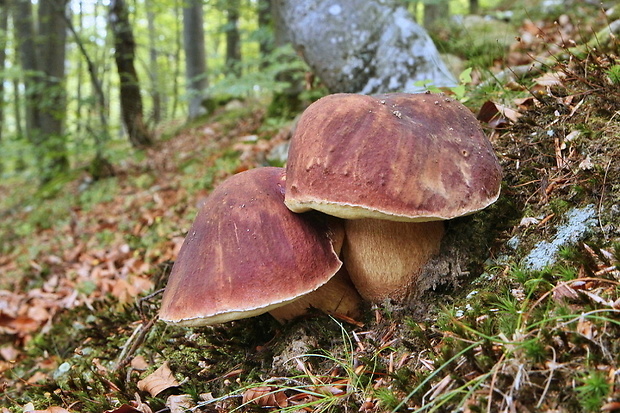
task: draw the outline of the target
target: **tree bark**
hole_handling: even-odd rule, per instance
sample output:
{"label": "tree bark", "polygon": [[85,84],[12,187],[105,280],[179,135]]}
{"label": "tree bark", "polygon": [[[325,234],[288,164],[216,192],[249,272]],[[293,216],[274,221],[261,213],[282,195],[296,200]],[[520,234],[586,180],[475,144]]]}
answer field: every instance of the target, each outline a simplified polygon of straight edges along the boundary
{"label": "tree bark", "polygon": [[26,127],[26,134],[30,137],[39,124],[39,110],[35,102],[38,100],[33,96],[37,79],[37,71],[39,66],[37,60],[37,50],[35,40],[35,35],[32,6],[30,0],[14,0],[13,24],[15,28],[16,34],[15,38],[19,39],[18,50],[21,66],[26,97],[26,111],[25,115]]}
{"label": "tree bark", "polygon": [[478,14],[479,10],[479,1],[477,0],[470,0],[469,3],[469,13],[472,14]]}
{"label": "tree bark", "polygon": [[35,30],[35,21],[30,0],[15,0],[14,25],[20,42],[19,51],[24,78],[26,100],[26,133],[35,153],[41,183],[45,184],[61,173],[65,172],[69,166],[63,129],[66,112],[66,92],[64,87],[65,73],[65,56],[66,30],[64,14],[68,0],[51,0],[39,3],[38,24],[39,31]]}
{"label": "tree bark", "polygon": [[[109,141],[109,127],[106,112],[106,98],[102,86],[102,82],[99,77],[96,66],[87,51],[85,45],[72,23],[67,17],[66,23],[68,28],[71,33],[83,59],[86,63],[87,69],[95,99],[95,109],[99,116],[99,126],[95,132],[87,124],[87,129],[93,137],[95,142],[95,159],[91,161],[90,172],[94,179],[97,179],[113,175],[114,173],[111,163],[107,160],[103,154],[103,150],[105,143]],[[80,23],[82,22],[80,15]]]}
{"label": "tree bark", "polygon": [[5,67],[6,53],[6,35],[8,27],[8,14],[4,0],[0,2],[0,141],[2,140],[2,136],[4,121],[4,113],[5,109],[4,100],[4,82],[5,80],[3,72]]}
{"label": "tree bark", "polygon": [[[267,116],[277,118],[288,118],[294,116],[303,109],[303,103],[300,96],[304,89],[302,81],[304,75],[298,70],[285,69],[276,74],[276,80],[282,82],[288,83],[288,86],[281,91],[274,93],[267,111]],[[271,5],[270,10],[272,17],[274,37],[274,45],[276,49],[288,45],[291,41],[291,37],[288,26],[283,18],[280,8],[281,2],[270,0]],[[297,58],[296,56],[283,54],[279,57],[280,63],[285,63]]]}
{"label": "tree bark", "polygon": [[131,145],[136,148],[143,148],[152,145],[152,138],[144,119],[141,92],[138,76],[134,65],[136,45],[129,19],[128,11],[124,0],[111,0],[110,5],[110,13],[109,20],[114,37],[115,59],[120,81],[120,98],[122,117]]}
{"label": "tree bark", "polygon": [[274,48],[272,23],[271,0],[258,0],[257,5],[257,19],[259,35],[259,50],[262,60],[262,66],[265,67],[267,58]]}
{"label": "tree bark", "polygon": [[186,69],[186,88],[189,100],[189,120],[193,119],[205,113],[205,109],[202,105],[205,91],[208,86],[207,71],[207,63],[205,45],[205,38],[203,24],[203,17],[202,0],[188,0],[184,3],[183,14],[183,33]]}
{"label": "tree bark", "polygon": [[440,19],[446,19],[449,15],[449,5],[448,0],[434,0],[427,2],[424,6],[424,28],[432,28],[436,23]]}
{"label": "tree bark", "polygon": [[240,36],[238,27],[239,13],[239,8],[240,4],[239,0],[229,0],[226,2],[227,12],[226,37],[226,70],[227,74],[231,74],[237,77],[241,75],[241,59]]}
{"label": "tree bark", "polygon": [[39,45],[40,70],[44,72],[45,86],[45,92],[40,115],[40,127],[49,142],[46,148],[50,156],[53,169],[62,170],[68,169],[68,162],[65,141],[63,135],[66,110],[65,69],[66,43],[66,25],[65,14],[68,0],[47,0],[39,3],[38,16],[40,41]]}
{"label": "tree bark", "polygon": [[147,9],[148,38],[149,50],[149,72],[151,84],[151,95],[153,107],[152,112],[152,118],[155,125],[161,121],[162,107],[162,102],[159,81],[159,70],[157,44],[156,37],[157,39],[155,24],[156,14],[153,8],[153,3],[148,1],[144,3]]}
{"label": "tree bark", "polygon": [[[179,92],[179,82],[178,80],[181,76],[181,58],[183,47],[182,23],[182,14],[180,2],[182,0],[175,0],[174,10],[175,16],[174,36],[175,44],[174,53],[172,59],[173,74],[172,81],[172,102],[170,105],[170,118],[176,118],[177,111],[180,93]],[[163,99],[167,99],[165,95]],[[167,103],[164,107],[168,107]]]}

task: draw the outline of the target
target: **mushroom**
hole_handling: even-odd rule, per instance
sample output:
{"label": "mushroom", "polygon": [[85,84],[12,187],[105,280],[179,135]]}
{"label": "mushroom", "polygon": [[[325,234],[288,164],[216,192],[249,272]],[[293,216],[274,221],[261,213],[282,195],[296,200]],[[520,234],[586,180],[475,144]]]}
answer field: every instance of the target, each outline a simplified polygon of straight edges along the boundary
{"label": "mushroom", "polygon": [[501,169],[491,146],[474,115],[462,104],[444,95],[426,93],[418,94],[395,93],[372,96],[349,94],[329,95],[311,104],[302,115],[292,138],[288,158],[285,203],[294,213],[316,210],[345,219],[346,240],[343,249],[343,260],[352,280],[363,298],[376,302],[389,298],[401,300],[415,292],[416,282],[428,260],[439,251],[444,228],[441,221],[473,213],[488,206],[499,197],[501,178]]}
{"label": "mushroom", "polygon": [[314,294],[314,300],[306,298],[304,304],[278,310],[276,319],[287,320],[306,311],[310,304],[326,310],[353,315],[361,299],[350,282],[343,274],[335,277],[342,265],[334,246],[340,248],[343,237],[342,225],[338,219],[328,222],[324,214],[304,215],[295,214],[288,210],[283,203],[285,178],[284,168],[266,167],[242,172],[227,179],[213,191],[201,207],[173,266],[163,297],[159,316],[163,321],[184,326],[210,325],[257,315],[282,307],[323,287],[325,294]]}

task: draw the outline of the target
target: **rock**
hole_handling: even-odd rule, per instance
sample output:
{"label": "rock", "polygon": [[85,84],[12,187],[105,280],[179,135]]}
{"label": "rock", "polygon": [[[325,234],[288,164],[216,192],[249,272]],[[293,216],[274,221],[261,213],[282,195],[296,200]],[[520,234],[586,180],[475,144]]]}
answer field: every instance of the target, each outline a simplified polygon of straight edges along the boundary
{"label": "rock", "polygon": [[277,0],[278,10],[281,15],[281,21],[285,22],[293,45],[332,93],[341,92],[370,94],[396,91],[419,92],[424,89],[418,82],[425,81],[439,87],[453,87],[458,83],[442,60],[434,44],[424,29],[415,23],[406,9],[381,0],[328,1],[324,0]]}
{"label": "rock", "polygon": [[589,205],[583,208],[574,208],[566,214],[566,223],[558,227],[556,235],[551,242],[547,241],[540,241],[535,246],[523,260],[523,265],[530,270],[541,270],[555,263],[558,257],[558,253],[562,247],[573,245],[585,237],[588,233],[597,223],[596,216],[596,210],[594,205]]}

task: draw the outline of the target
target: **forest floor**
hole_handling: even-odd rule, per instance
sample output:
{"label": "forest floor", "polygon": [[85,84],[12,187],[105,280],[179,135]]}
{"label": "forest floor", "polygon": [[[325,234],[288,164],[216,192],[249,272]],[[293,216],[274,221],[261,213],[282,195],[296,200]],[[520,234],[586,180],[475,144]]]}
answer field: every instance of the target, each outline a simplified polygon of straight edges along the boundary
{"label": "forest floor", "polygon": [[281,411],[385,411],[544,412],[620,411],[620,162],[620,63],[616,38],[595,38],[610,20],[598,10],[575,10],[593,17],[586,27],[565,16],[517,25],[519,40],[508,45],[505,56],[491,64],[518,66],[544,62],[529,73],[510,73],[484,85],[475,71],[464,102],[480,117],[504,169],[501,199],[486,210],[448,224],[446,240],[463,249],[462,275],[426,294],[422,311],[389,304],[367,308],[360,320],[347,320],[316,313],[282,326],[267,315],[211,327],[185,329],[156,321],[163,286],[199,205],[214,187],[232,174],[269,163],[267,154],[290,138],[292,122],[276,123],[266,118],[263,101],[235,101],[195,124],[171,127],[138,159],[126,159],[116,164],[116,176],[94,182],[84,170],[54,194],[41,195],[35,187],[16,177],[0,183],[0,275],[0,412],[204,412],[276,410]]}

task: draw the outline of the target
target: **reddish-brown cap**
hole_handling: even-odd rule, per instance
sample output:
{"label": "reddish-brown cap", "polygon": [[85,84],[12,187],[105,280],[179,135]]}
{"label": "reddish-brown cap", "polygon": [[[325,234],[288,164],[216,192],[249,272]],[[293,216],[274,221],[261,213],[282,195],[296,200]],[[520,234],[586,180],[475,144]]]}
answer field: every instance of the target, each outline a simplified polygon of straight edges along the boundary
{"label": "reddish-brown cap", "polygon": [[420,221],[448,219],[472,213],[488,206],[499,197],[501,178],[501,169],[492,147],[475,117],[468,109],[457,101],[444,95],[396,93],[372,96],[349,94],[338,94],[326,96],[309,106],[301,116],[291,143],[288,160],[285,204],[294,212],[302,212],[313,209],[346,219],[363,218],[375,218],[402,221]]}
{"label": "reddish-brown cap", "polygon": [[342,264],[333,248],[328,227],[318,214],[294,214],[283,204],[285,179],[284,168],[265,167],[242,172],[227,179],[212,192],[198,213],[175,262],[162,301],[159,318],[167,322],[188,326],[208,325],[257,315],[283,305],[318,288],[325,283],[338,271]]}

